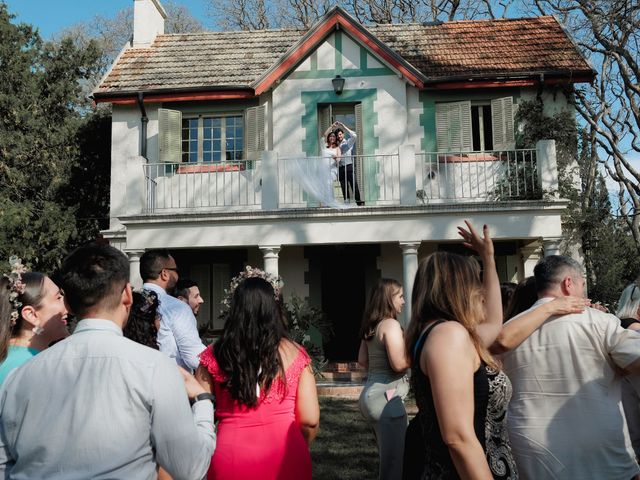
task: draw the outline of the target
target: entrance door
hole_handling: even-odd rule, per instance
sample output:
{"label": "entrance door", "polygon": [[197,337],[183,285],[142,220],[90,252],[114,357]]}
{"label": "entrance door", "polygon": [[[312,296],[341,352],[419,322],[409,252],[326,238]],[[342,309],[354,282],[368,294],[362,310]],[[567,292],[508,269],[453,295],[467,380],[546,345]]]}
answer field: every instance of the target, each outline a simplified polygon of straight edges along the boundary
{"label": "entrance door", "polygon": [[378,245],[331,245],[305,248],[305,255],[309,261],[309,272],[315,272],[309,276],[310,297],[319,305],[332,326],[333,336],[329,339],[323,339],[324,355],[330,362],[345,362],[356,361],[360,341],[359,332],[366,301],[366,294],[379,276],[379,272],[376,268],[376,258],[380,254]]}

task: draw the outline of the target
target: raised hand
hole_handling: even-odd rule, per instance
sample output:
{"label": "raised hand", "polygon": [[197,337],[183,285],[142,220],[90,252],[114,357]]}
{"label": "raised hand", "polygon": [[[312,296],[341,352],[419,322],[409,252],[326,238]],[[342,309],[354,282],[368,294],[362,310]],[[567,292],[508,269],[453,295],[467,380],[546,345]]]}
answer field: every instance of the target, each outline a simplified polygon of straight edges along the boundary
{"label": "raised hand", "polygon": [[559,297],[548,303],[548,309],[549,315],[564,315],[583,312],[586,306],[590,306],[590,300],[582,297],[564,296],[566,297]]}
{"label": "raised hand", "polygon": [[465,220],[466,228],[462,226],[458,226],[458,233],[463,239],[463,245],[477,252],[482,257],[493,257],[494,253],[494,248],[492,240],[490,236],[488,225],[483,225],[483,236],[481,237],[467,220]]}

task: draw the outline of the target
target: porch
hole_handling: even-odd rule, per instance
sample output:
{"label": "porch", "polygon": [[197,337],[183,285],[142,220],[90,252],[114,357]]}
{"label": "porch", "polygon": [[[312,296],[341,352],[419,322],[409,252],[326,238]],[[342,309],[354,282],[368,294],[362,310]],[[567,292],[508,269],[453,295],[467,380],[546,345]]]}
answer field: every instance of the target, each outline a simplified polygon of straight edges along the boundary
{"label": "porch", "polygon": [[332,173],[331,158],[280,155],[268,150],[255,160],[232,161],[211,163],[147,163],[143,157],[133,157],[128,164],[126,185],[128,214],[212,213],[299,210],[342,209],[356,206],[355,185],[366,207],[390,207],[492,202],[507,203],[516,200],[541,200],[545,198],[557,198],[557,172],[554,141],[539,141],[535,149],[473,152],[416,152],[412,145],[400,146],[397,153],[386,155],[353,155],[354,170]]}

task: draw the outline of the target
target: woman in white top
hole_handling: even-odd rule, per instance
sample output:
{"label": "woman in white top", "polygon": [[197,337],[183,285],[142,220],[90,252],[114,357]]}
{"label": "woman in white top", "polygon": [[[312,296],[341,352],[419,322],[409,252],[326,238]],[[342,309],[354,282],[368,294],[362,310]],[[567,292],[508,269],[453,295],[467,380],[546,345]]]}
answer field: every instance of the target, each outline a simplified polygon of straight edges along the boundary
{"label": "woman in white top", "polygon": [[[330,159],[329,165],[331,182],[337,180],[338,176],[338,165],[341,155],[341,151],[338,143],[337,136],[332,130],[326,136],[326,142],[322,150],[322,155],[323,159],[325,158]],[[324,136],[321,140],[321,142],[324,141]]]}

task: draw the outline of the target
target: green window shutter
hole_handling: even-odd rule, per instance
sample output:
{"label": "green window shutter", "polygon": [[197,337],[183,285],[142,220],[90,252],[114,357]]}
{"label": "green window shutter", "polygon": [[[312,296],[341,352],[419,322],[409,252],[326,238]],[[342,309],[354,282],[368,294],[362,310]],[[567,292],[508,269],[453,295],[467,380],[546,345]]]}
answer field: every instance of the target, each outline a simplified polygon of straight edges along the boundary
{"label": "green window shutter", "polygon": [[246,158],[254,160],[258,158],[258,153],[265,150],[265,106],[258,106],[246,109],[245,116],[245,126],[246,136],[247,154]]}
{"label": "green window shutter", "polygon": [[466,152],[472,150],[471,112],[471,101],[464,101],[462,102],[440,103],[436,104],[436,138],[438,151],[443,152]]}
{"label": "green window shutter", "polygon": [[362,112],[362,103],[357,103],[354,108],[355,116],[355,130],[357,135],[356,148],[357,149],[356,154],[359,155],[364,155],[363,144],[363,135]]}
{"label": "green window shutter", "polygon": [[494,150],[508,150],[515,148],[514,126],[514,122],[513,118],[514,114],[513,102],[512,97],[506,97],[502,98],[491,100],[491,110]]}
{"label": "green window shutter", "polygon": [[177,163],[181,162],[182,148],[182,115],[180,111],[165,109],[161,107],[158,111],[158,137],[159,153],[158,157],[161,162],[168,162]]}

